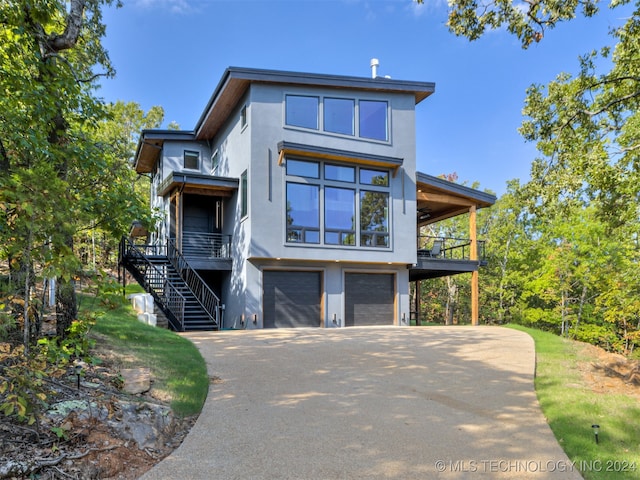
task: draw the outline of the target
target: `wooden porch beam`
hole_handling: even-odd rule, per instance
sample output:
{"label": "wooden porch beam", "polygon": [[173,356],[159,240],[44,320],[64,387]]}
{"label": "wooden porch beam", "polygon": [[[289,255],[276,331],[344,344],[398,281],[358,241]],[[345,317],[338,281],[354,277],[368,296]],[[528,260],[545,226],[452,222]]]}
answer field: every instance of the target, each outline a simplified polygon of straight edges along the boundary
{"label": "wooden porch beam", "polygon": [[[479,274],[478,270],[472,271],[471,286],[471,317],[472,325],[479,325]],[[478,261],[477,229],[477,217],[476,206],[472,205],[469,210],[470,215],[469,218],[469,231],[471,244],[470,247],[470,259],[474,261]]]}
{"label": "wooden porch beam", "polygon": [[455,205],[458,206],[464,206],[468,207],[475,206],[475,202],[469,199],[459,197],[454,195],[439,193],[417,191],[417,201],[431,202]]}

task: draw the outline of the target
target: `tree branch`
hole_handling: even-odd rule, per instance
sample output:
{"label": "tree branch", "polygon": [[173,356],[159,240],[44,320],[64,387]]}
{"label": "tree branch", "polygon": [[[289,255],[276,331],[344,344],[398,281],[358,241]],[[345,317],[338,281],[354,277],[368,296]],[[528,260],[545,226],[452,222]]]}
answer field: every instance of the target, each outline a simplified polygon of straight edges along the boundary
{"label": "tree branch", "polygon": [[67,65],[72,75],[77,83],[90,83],[98,78],[103,77],[107,77],[110,75],[107,73],[99,73],[95,74],[88,78],[81,78],[77,75],[75,70],[69,61],[63,56],[59,55],[56,53],[49,53],[44,56],[44,58],[55,58],[60,60]]}
{"label": "tree branch", "polygon": [[48,48],[48,52],[57,52],[68,49],[73,48],[76,44],[79,37],[83,21],[84,10],[86,6],[86,0],[70,0],[70,10],[67,16],[65,31],[61,34],[55,34],[49,35],[46,41]]}

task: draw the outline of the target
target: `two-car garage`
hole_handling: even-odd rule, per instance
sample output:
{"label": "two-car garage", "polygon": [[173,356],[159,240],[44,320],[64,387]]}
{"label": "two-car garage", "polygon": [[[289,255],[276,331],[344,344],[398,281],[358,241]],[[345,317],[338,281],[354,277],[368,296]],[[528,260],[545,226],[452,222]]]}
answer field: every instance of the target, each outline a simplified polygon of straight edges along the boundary
{"label": "two-car garage", "polygon": [[[318,327],[322,327],[324,318],[323,301],[325,288],[324,281],[324,272],[320,270],[299,271],[283,270],[263,270],[263,324],[265,328]],[[345,272],[343,277],[344,293],[344,326],[391,325],[395,324],[395,273],[377,273]]]}

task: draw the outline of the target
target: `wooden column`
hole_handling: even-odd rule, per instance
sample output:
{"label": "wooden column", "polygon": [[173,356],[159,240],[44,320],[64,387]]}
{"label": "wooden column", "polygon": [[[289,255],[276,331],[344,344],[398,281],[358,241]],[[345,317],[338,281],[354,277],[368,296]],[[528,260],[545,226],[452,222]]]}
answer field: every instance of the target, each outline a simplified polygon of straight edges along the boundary
{"label": "wooden column", "polygon": [[[472,272],[471,285],[471,317],[472,325],[479,325],[479,267],[478,265],[478,269]],[[469,211],[470,215],[469,234],[470,232],[470,259],[474,261],[478,261],[477,229],[476,220],[476,205],[470,207]]]}
{"label": "wooden column", "polygon": [[420,285],[421,281],[416,279],[415,284],[415,290],[414,307],[416,318],[416,326],[421,326],[420,315],[421,300],[420,297],[421,294],[420,289]]}

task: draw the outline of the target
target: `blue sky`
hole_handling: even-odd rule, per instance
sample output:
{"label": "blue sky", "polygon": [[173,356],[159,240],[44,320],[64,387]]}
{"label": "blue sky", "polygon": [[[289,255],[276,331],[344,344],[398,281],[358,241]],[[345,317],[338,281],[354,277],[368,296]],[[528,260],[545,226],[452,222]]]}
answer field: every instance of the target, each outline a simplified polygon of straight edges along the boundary
{"label": "blue sky", "polygon": [[434,175],[456,172],[460,182],[480,182],[480,188],[503,194],[509,179],[528,180],[530,163],[537,155],[534,145],[525,143],[518,133],[526,90],[531,84],[546,84],[562,72],[576,73],[578,56],[611,43],[608,30],[622,22],[622,12],[606,10],[595,18],[575,20],[548,32],[542,43],[523,50],[516,39],[503,31],[494,31],[475,42],[453,36],[446,28],[447,5],[444,0],[428,0],[421,6],[406,0],[124,0],[124,7],[103,12],[108,34],[103,42],[117,71],[116,79],[105,79],[98,95],[109,101],[136,101],[145,111],[157,104],[165,109],[165,125],[173,120],[186,130],[193,128],[225,69],[232,66],[369,77],[371,73],[370,58],[379,58],[379,75],[390,75],[393,79],[436,82],[436,92],[417,106],[417,164],[420,171]]}

